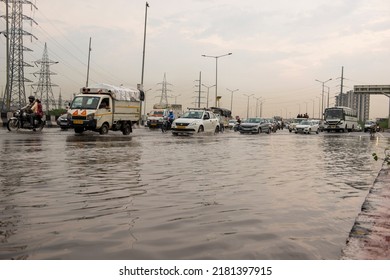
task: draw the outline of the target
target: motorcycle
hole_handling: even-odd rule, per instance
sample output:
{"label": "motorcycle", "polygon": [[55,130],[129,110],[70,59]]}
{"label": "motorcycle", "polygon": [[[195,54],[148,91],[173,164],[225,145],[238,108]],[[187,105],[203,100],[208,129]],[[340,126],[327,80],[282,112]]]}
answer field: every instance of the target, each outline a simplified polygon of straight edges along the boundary
{"label": "motorcycle", "polygon": [[[28,129],[33,130],[34,128],[31,124],[30,121],[30,114],[28,114],[25,110],[19,109],[14,112],[13,117],[11,117],[7,123],[7,129],[10,131],[16,131],[20,129]],[[34,120],[35,130],[36,131],[41,131],[47,122],[43,118],[35,117]]]}
{"label": "motorcycle", "polygon": [[377,125],[372,125],[369,130],[370,136],[370,137],[375,135],[375,134],[378,130],[379,132],[378,127]]}
{"label": "motorcycle", "polygon": [[161,126],[161,129],[163,133],[165,133],[169,130],[171,130],[171,122],[165,117]]}

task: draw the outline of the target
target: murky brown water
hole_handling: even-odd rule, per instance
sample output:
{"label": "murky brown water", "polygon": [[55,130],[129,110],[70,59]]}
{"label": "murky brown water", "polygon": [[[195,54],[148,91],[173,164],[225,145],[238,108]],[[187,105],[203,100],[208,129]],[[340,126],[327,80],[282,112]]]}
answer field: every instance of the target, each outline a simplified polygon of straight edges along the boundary
{"label": "murky brown water", "polygon": [[242,135],[229,131],[223,134],[188,137],[178,137],[142,128],[137,129],[129,136],[111,132],[105,136],[89,133],[79,136],[70,131],[61,131],[53,127],[37,134],[30,132],[12,133],[0,128],[0,259],[338,259],[345,241],[363,202],[382,164],[371,159],[371,152],[381,153],[389,143],[389,138],[379,136],[375,141],[363,133],[341,134],[296,135],[284,130],[271,135]]}

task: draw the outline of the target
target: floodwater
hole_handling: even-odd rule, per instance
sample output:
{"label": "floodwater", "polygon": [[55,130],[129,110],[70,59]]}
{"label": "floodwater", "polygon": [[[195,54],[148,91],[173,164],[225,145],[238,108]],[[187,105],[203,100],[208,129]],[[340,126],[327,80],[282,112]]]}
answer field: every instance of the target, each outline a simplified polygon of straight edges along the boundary
{"label": "floodwater", "polygon": [[103,136],[89,132],[76,136],[73,131],[61,131],[56,128],[43,129],[42,133],[24,132],[11,133],[0,128],[0,259],[117,259],[164,260],[179,259],[339,259],[347,237],[364,200],[381,167],[381,162],[373,161],[371,153],[382,154],[390,139],[379,134],[374,139],[363,133],[321,133],[317,135],[296,135],[285,130],[273,134],[243,135],[230,131],[215,135],[197,135],[189,137],[178,137],[141,127],[135,129],[129,137],[115,131]]}

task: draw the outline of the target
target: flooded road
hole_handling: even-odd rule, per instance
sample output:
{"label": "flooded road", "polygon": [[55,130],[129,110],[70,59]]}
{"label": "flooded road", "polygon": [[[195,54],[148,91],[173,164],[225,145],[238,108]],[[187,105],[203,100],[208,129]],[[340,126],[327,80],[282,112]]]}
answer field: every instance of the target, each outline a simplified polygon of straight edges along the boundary
{"label": "flooded road", "polygon": [[178,137],[138,127],[129,137],[113,132],[103,136],[93,133],[75,135],[73,131],[61,131],[56,128],[44,129],[42,133],[22,132],[12,133],[0,128],[0,259],[262,259],[338,259],[360,208],[382,164],[373,160],[371,154],[375,152],[382,155],[390,140],[379,133],[374,140],[364,133],[321,133],[317,135],[294,135],[285,130],[272,134],[244,135],[230,131],[216,135],[198,135],[190,137]]}

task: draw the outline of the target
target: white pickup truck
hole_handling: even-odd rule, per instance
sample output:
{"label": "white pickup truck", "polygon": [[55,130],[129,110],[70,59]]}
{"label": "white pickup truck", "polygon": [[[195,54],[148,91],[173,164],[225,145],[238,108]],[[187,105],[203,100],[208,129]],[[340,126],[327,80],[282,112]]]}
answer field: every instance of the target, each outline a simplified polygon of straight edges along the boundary
{"label": "white pickup truck", "polygon": [[132,131],[133,124],[138,122],[140,117],[140,103],[144,98],[144,93],[140,90],[114,86],[106,84],[98,84],[91,87],[85,87],[81,89],[81,93],[75,96],[68,110],[68,120],[76,133],[82,133],[87,130],[100,132],[100,134],[107,134],[109,130],[118,131],[122,131],[123,135],[129,135]]}

